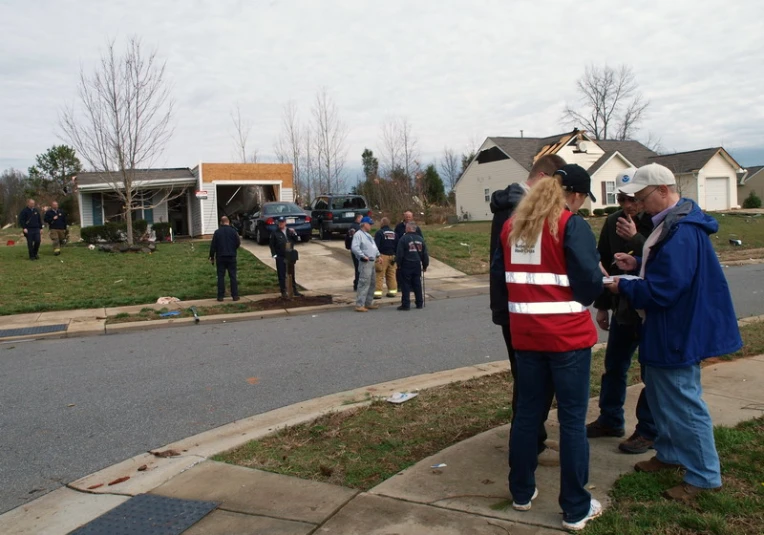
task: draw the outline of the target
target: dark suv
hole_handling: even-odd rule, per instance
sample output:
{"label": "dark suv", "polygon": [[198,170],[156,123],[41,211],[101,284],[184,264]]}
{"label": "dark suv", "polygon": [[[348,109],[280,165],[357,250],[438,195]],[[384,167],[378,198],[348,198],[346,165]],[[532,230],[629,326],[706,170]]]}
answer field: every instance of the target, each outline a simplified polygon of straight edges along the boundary
{"label": "dark suv", "polygon": [[309,209],[313,228],[318,229],[321,240],[328,239],[333,232],[346,232],[354,221],[357,213],[366,216],[371,216],[372,212],[369,210],[367,201],[363,196],[348,194],[330,194],[320,195],[314,199]]}

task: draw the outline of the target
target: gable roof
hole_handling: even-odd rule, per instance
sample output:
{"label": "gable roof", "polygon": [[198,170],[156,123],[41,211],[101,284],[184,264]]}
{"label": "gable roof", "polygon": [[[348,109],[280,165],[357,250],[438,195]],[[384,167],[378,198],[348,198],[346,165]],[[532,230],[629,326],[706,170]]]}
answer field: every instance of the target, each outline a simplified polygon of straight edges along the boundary
{"label": "gable roof", "polygon": [[696,172],[703,168],[718,152],[734,167],[736,172],[741,167],[723,147],[713,147],[709,148],[696,150],[665,155],[654,156],[649,161],[658,163],[668,168],[676,174]]}
{"label": "gable roof", "polygon": [[764,165],[760,166],[749,166],[747,169],[747,173],[744,180],[740,183],[742,185],[748,182],[752,178],[764,170]]}
{"label": "gable roof", "polygon": [[[134,180],[150,182],[154,181],[159,182],[168,180],[187,179],[191,182],[195,181],[195,177],[189,168],[169,168],[147,169],[136,169]],[[116,177],[116,172],[111,174],[100,172],[81,172],[76,177],[76,185],[81,186],[103,184],[107,184],[115,181]]]}
{"label": "gable roof", "polygon": [[616,150],[610,150],[612,151],[607,151],[593,164],[587,169],[588,174],[593,177],[596,172],[608,162],[616,155],[620,156],[623,159],[628,163],[635,165],[632,161]]}
{"label": "gable roof", "polygon": [[[627,159],[633,165],[637,167],[643,166],[650,162],[650,158],[657,156],[657,153],[647,147],[640,142],[635,140],[625,140],[621,141],[613,140],[593,141],[598,145],[606,152],[617,151]],[[589,174],[593,172],[590,167]]]}

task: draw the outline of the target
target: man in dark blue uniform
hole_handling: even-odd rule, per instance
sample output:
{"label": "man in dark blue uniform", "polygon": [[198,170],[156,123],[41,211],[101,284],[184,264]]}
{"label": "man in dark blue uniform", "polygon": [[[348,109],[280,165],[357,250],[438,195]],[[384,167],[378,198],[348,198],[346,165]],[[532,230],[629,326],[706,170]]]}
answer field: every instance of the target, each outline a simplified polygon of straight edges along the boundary
{"label": "man in dark blue uniform", "polygon": [[[287,298],[287,255],[292,250],[286,246],[291,242],[293,245],[297,240],[297,235],[295,231],[286,227],[286,219],[280,216],[277,220],[278,229],[271,233],[269,242],[271,253],[276,262],[279,284],[282,298]],[[298,291],[294,277],[292,281],[293,289],[293,295],[298,297],[302,295]]]}
{"label": "man in dark blue uniform", "polygon": [[238,232],[231,226],[228,217],[224,216],[221,219],[221,226],[214,232],[210,248],[209,260],[214,265],[217,260],[217,300],[223,302],[225,293],[225,274],[227,270],[230,279],[231,289],[231,294],[233,301],[239,301],[237,275],[237,251],[241,242]]}
{"label": "man in dark blue uniform", "polygon": [[429,265],[429,256],[423,239],[417,232],[418,227],[413,220],[405,225],[406,233],[398,242],[396,260],[399,267],[401,287],[401,304],[397,310],[410,310],[410,293],[413,289],[415,295],[415,304],[417,309],[422,309],[424,304],[421,280],[422,273],[426,271]]}
{"label": "man in dark blue uniform", "polygon": [[60,255],[62,245],[65,243],[67,230],[67,220],[65,212],[59,208],[58,202],[53,201],[49,210],[45,213],[44,220],[49,225],[50,235],[54,250],[54,255],[56,256]]}
{"label": "man in dark blue uniform", "polygon": [[34,198],[27,201],[27,207],[23,209],[19,216],[18,222],[27,241],[30,261],[39,259],[38,252],[41,241],[41,230],[43,225],[43,221],[39,211],[36,207]]}

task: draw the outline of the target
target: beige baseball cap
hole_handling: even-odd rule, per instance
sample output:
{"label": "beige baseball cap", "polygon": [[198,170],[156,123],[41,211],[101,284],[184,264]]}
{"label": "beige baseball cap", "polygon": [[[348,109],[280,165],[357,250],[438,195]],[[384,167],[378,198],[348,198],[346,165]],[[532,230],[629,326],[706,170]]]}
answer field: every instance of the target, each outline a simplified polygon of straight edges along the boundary
{"label": "beige baseball cap", "polygon": [[674,174],[666,167],[656,163],[652,163],[644,166],[639,167],[631,178],[627,180],[621,180],[625,183],[620,187],[620,191],[628,195],[632,195],[650,186],[675,185],[676,181]]}

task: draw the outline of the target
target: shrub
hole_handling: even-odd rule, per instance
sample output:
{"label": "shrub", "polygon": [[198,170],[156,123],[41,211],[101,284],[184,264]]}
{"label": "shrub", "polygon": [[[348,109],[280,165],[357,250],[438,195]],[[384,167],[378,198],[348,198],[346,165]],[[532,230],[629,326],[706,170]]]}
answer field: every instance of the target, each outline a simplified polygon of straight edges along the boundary
{"label": "shrub", "polygon": [[742,207],[746,209],[754,209],[761,208],[762,204],[761,198],[753,191],[751,191],[748,196],[744,201]]}
{"label": "shrub", "polygon": [[621,208],[617,206],[609,206],[604,209],[605,214],[609,215],[614,213],[618,211]]}
{"label": "shrub", "polygon": [[[137,237],[144,235],[146,233],[148,226],[148,221],[141,219],[133,222],[133,226],[134,236]],[[126,231],[126,225],[125,228]]]}
{"label": "shrub", "polygon": [[155,233],[157,241],[164,241],[170,232],[170,222],[161,222],[159,223],[155,223],[151,226]]}
{"label": "shrub", "polygon": [[588,209],[582,208],[578,210],[578,214],[583,217],[589,217],[590,213],[590,212]]}
{"label": "shrub", "polygon": [[98,225],[94,226],[85,227],[80,229],[80,235],[82,240],[89,244],[95,244],[100,236],[103,232],[103,225]]}
{"label": "shrub", "polygon": [[115,243],[125,241],[126,223],[120,222],[107,222],[103,227],[103,232],[100,237],[110,243]]}
{"label": "shrub", "polygon": [[596,209],[594,209],[593,212],[594,216],[600,217],[601,216],[605,215],[605,210],[600,208]]}

